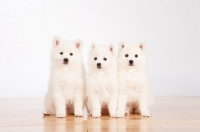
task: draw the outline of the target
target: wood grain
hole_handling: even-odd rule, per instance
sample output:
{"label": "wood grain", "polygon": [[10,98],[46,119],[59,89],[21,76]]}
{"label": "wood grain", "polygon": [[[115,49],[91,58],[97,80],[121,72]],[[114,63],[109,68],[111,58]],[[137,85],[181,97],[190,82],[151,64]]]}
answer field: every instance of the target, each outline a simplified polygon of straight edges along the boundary
{"label": "wood grain", "polygon": [[138,115],[128,115],[123,118],[111,118],[108,116],[103,116],[100,118],[93,118],[87,115],[86,111],[84,111],[84,117],[74,117],[73,115],[69,115],[65,118],[60,119],[55,117],[55,115],[45,116],[44,117],[42,113],[43,109],[43,98],[32,98],[0,99],[0,132],[74,132],[72,131],[79,132],[132,132],[136,131],[147,132],[179,132],[177,131],[186,132],[200,132],[200,97],[156,97],[152,110],[152,116],[149,118],[145,118]]}

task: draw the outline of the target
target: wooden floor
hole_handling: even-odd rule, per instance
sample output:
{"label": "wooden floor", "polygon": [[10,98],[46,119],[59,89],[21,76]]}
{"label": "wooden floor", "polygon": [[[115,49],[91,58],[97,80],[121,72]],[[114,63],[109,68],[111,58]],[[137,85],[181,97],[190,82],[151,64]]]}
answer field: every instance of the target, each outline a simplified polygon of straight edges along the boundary
{"label": "wooden floor", "polygon": [[81,132],[131,132],[135,131],[148,132],[186,132],[200,132],[200,97],[156,97],[152,110],[152,116],[149,118],[144,118],[139,115],[130,115],[120,119],[115,118],[111,118],[108,116],[104,116],[100,118],[96,118],[88,117],[86,113],[84,117],[75,117],[70,115],[63,119],[59,119],[54,116],[42,116],[43,104],[43,99],[39,98],[33,99],[34,98],[10,99],[0,99],[0,132],[74,132],[72,131]]}

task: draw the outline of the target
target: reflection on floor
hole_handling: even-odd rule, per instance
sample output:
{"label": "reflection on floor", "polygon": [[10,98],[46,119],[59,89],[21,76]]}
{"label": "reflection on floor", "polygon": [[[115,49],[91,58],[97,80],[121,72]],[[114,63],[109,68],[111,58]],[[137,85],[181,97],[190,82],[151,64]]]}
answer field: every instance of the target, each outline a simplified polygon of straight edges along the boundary
{"label": "reflection on floor", "polygon": [[85,113],[84,117],[76,117],[69,115],[65,118],[60,119],[55,117],[55,115],[47,116],[42,116],[43,104],[43,98],[32,98],[10,99],[0,99],[0,132],[56,132],[71,132],[75,131],[80,132],[131,132],[135,131],[148,132],[168,132],[179,131],[183,132],[186,131],[193,132],[195,131],[200,132],[200,97],[156,97],[152,110],[152,116],[149,118],[144,118],[139,115],[128,115],[124,118],[111,118],[108,116],[103,116],[100,118],[93,118]]}

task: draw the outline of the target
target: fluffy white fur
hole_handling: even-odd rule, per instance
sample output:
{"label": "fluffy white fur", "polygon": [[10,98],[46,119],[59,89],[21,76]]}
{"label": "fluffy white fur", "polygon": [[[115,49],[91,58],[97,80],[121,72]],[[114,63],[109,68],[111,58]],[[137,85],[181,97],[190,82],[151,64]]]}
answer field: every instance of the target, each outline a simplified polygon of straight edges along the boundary
{"label": "fluffy white fur", "polygon": [[56,114],[56,117],[60,118],[65,117],[66,117],[67,112],[69,114],[75,114],[75,116],[83,116],[83,106],[85,94],[85,71],[83,66],[82,59],[81,50],[83,45],[81,40],[70,41],[64,40],[57,36],[55,36],[53,40],[53,44],[51,54],[51,67],[49,84],[49,88],[47,93],[46,94],[44,105],[45,105],[44,114]]}
{"label": "fluffy white fur", "polygon": [[125,42],[123,40],[119,42],[118,67],[118,86],[119,90],[118,101],[118,109],[116,113],[117,117],[124,117],[125,113],[141,113],[142,116],[150,116],[150,112],[149,108],[151,103],[151,97],[152,99],[150,88],[150,80],[147,71],[146,48],[146,46],[141,42],[134,45],[133,44],[129,44]]}
{"label": "fluffy white fur", "polygon": [[[89,69],[87,81],[87,92],[88,96],[87,105],[88,112],[93,116],[91,117],[100,117],[102,113],[103,114],[109,113],[111,117],[115,117],[117,106],[117,97],[118,93],[117,82],[117,60],[115,56],[114,49],[113,45],[105,46],[97,46],[93,43],[90,50],[88,64],[88,69]],[[100,67],[97,67],[98,63],[102,63]]]}

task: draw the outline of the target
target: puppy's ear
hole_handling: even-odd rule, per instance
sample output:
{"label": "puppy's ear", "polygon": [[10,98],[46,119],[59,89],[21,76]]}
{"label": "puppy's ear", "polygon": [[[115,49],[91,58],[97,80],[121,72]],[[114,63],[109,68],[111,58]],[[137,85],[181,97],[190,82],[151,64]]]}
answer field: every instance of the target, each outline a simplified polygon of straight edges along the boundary
{"label": "puppy's ear", "polygon": [[113,43],[109,44],[109,50],[114,56],[115,54],[115,48],[113,44],[111,44]]}
{"label": "puppy's ear", "polygon": [[62,39],[62,38],[58,36],[54,36],[53,41],[52,42],[53,46],[58,46],[60,43]]}
{"label": "puppy's ear", "polygon": [[82,50],[83,44],[81,39],[77,39],[76,41],[75,39],[75,47],[80,50]]}
{"label": "puppy's ear", "polygon": [[126,43],[124,40],[121,40],[118,45],[118,49],[119,51],[123,48],[125,47]]}
{"label": "puppy's ear", "polygon": [[137,46],[144,52],[146,51],[146,46],[144,42],[139,42]]}
{"label": "puppy's ear", "polygon": [[92,42],[90,47],[90,51],[94,49],[96,47],[96,43],[94,42]]}

